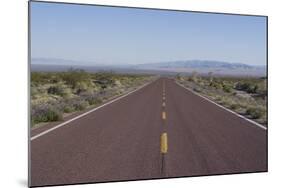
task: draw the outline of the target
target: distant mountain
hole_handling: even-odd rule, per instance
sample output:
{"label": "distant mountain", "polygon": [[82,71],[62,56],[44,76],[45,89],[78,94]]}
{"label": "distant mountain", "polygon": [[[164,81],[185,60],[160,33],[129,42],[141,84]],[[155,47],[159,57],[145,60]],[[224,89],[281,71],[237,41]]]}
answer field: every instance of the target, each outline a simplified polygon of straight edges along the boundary
{"label": "distant mountain", "polygon": [[133,65],[123,64],[108,64],[92,62],[80,61],[67,60],[63,59],[47,58],[32,58],[31,61],[32,66],[31,67],[32,70],[42,71],[46,70],[53,71],[60,69],[64,70],[68,67],[80,68],[85,69],[89,71],[94,71],[107,70],[129,72],[154,72],[158,74],[173,74],[180,73],[189,74],[195,71],[202,75],[207,74],[211,72],[215,75],[221,75],[244,76],[266,76],[266,66],[257,66],[249,65],[241,63],[232,63],[221,61],[199,60],[168,61],[166,62],[150,63]]}
{"label": "distant mountain", "polygon": [[266,75],[266,66],[259,66],[249,65],[241,63],[232,63],[220,61],[198,60],[186,60],[184,61],[176,61],[162,62],[146,64],[140,64],[135,66],[136,69],[149,70],[158,70],[182,73],[189,73],[195,71],[202,74],[205,74],[209,72],[213,72],[214,74],[225,75],[241,75],[258,76],[262,76]]}
{"label": "distant mountain", "polygon": [[232,63],[220,61],[199,60],[198,60],[188,60],[184,61],[176,61],[164,62],[145,64],[140,64],[136,66],[139,68],[153,68],[151,67],[156,68],[228,68],[232,69],[239,68],[249,69],[253,68],[257,68],[257,66],[253,66],[241,63]]}

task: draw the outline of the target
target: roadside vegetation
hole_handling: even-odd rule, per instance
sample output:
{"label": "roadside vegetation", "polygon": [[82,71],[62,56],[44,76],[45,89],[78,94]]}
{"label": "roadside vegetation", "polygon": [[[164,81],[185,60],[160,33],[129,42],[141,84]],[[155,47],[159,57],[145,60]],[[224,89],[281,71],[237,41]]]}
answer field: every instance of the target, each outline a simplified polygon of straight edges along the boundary
{"label": "roadside vegetation", "polygon": [[108,72],[90,73],[80,70],[71,69],[66,72],[32,72],[31,75],[31,124],[33,128],[43,122],[61,121],[65,117],[70,114],[78,111],[82,111],[96,106],[117,96],[133,90],[147,82],[151,81],[154,77],[146,75],[122,74],[117,74],[113,72]]}
{"label": "roadside vegetation", "polygon": [[178,83],[179,83],[195,91],[226,107],[259,123],[266,125],[267,123],[267,79],[264,77],[215,77],[211,72],[206,76],[201,76],[194,71],[191,76],[185,76],[177,75],[176,79]]}

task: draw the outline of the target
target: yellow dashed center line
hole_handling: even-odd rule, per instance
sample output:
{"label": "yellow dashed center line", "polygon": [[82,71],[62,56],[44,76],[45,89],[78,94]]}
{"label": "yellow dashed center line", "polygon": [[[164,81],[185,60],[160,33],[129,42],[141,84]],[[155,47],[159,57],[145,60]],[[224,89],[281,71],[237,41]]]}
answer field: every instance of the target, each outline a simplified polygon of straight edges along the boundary
{"label": "yellow dashed center line", "polygon": [[166,118],[166,112],[162,112],[162,119],[165,120]]}
{"label": "yellow dashed center line", "polygon": [[[166,154],[168,150],[168,142],[167,133],[165,132],[161,134],[161,139],[160,143],[161,141],[160,146],[161,154]],[[166,101],[165,92],[165,84],[163,81],[163,94],[162,98],[163,96],[162,100],[163,98],[162,106],[164,107],[166,106],[165,99]],[[162,119],[165,120],[166,120],[167,116],[165,111],[162,111]]]}
{"label": "yellow dashed center line", "polygon": [[160,147],[162,155],[163,154],[167,153],[168,149],[168,140],[167,133],[162,133],[161,136],[161,146]]}

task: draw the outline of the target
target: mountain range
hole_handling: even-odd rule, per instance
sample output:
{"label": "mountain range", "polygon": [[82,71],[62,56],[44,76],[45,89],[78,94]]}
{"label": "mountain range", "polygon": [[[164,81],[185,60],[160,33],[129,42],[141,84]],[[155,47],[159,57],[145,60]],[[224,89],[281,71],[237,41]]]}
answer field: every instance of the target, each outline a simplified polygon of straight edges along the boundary
{"label": "mountain range", "polygon": [[266,66],[251,65],[240,63],[231,63],[223,61],[199,60],[191,60],[169,61],[153,63],[149,63],[132,65],[124,64],[118,64],[112,65],[100,63],[81,61],[66,60],[62,59],[42,58],[32,58],[31,61],[32,66],[37,65],[51,66],[58,65],[66,66],[79,67],[83,66],[92,67],[91,70],[98,69],[107,70],[124,69],[129,70],[133,70],[137,72],[151,71],[167,73],[185,73],[187,74],[195,71],[201,74],[206,74],[210,72],[219,75],[233,75],[266,76]]}
{"label": "mountain range", "polygon": [[188,73],[196,71],[197,72],[202,74],[206,74],[209,72],[213,72],[214,74],[221,75],[238,75],[261,76],[265,76],[266,74],[266,66],[251,65],[240,63],[232,63],[221,61],[199,60],[184,60],[182,61],[173,61],[154,63],[146,64],[142,64],[136,65],[136,69],[149,70],[166,71],[182,73]]}

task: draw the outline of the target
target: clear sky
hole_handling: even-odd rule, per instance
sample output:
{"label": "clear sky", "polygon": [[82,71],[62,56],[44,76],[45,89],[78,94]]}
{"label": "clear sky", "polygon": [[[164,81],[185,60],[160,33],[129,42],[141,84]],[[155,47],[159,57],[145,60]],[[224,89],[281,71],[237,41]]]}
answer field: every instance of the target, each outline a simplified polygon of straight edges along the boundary
{"label": "clear sky", "polygon": [[166,61],[199,59],[200,60],[215,60],[231,62],[236,62],[255,65],[266,65],[266,18],[262,17],[199,13],[171,11],[108,7],[62,4],[31,2],[31,54],[32,58],[57,58],[70,60],[87,61],[110,64],[129,64],[146,63]]}

